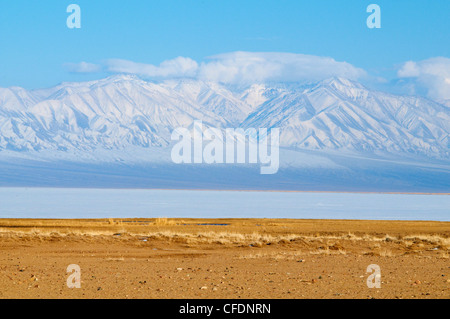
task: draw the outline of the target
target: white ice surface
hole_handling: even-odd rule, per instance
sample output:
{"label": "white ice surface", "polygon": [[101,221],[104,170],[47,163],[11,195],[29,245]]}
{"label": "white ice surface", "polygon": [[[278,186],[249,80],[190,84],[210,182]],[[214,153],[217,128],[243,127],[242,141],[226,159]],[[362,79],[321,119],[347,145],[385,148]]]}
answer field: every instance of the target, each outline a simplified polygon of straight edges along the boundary
{"label": "white ice surface", "polygon": [[76,189],[54,188],[0,188],[0,218],[150,218],[155,217],[208,218],[287,218],[310,219],[360,219],[383,220],[427,220],[450,221],[450,195],[369,194],[351,193],[314,193],[292,192],[256,192],[222,191],[158,190],[124,189]]}

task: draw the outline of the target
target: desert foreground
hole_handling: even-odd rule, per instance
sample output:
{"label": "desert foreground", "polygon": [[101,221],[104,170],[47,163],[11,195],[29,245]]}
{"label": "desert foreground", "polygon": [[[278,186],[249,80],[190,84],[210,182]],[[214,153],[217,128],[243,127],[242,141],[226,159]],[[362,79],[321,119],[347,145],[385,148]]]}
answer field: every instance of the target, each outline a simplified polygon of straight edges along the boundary
{"label": "desert foreground", "polygon": [[[450,222],[402,221],[298,220],[274,219],[158,219],[46,220],[0,219],[0,298],[175,298],[184,299],[207,298],[284,298],[450,298]],[[368,265],[378,265],[381,275],[381,288],[369,288],[367,282],[372,272],[367,272]],[[81,288],[69,288],[68,278],[75,273],[67,271],[69,265],[79,265]]]}

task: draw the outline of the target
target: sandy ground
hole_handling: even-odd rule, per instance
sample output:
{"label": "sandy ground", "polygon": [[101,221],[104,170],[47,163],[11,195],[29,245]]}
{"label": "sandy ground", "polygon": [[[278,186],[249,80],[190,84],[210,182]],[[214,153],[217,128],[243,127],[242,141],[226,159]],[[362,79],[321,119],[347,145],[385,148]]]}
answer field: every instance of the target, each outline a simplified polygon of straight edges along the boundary
{"label": "sandy ground", "polygon": [[[238,219],[228,220],[177,220],[173,219],[107,220],[10,220],[0,219],[0,298],[249,298],[441,298],[450,299],[450,222],[363,221]],[[381,270],[381,288],[367,288],[367,266],[377,264]],[[71,275],[66,271],[69,264],[78,264],[81,270],[81,288],[67,288],[67,278]]]}

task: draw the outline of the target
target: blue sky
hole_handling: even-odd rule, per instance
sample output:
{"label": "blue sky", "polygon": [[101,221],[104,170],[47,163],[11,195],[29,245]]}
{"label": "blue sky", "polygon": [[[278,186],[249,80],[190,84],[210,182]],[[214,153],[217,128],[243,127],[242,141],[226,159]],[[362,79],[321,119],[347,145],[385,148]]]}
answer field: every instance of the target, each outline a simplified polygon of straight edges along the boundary
{"label": "blue sky", "polygon": [[[450,1],[400,0],[391,1],[335,0],[176,0],[146,1],[55,0],[35,1],[16,0],[0,2],[0,87],[19,86],[27,88],[38,88],[52,86],[63,81],[81,81],[105,77],[114,71],[104,68],[99,72],[76,72],[67,65],[84,62],[102,66],[108,59],[117,59],[158,66],[161,62],[179,57],[186,57],[199,63],[208,57],[236,51],[259,52],[284,52],[332,58],[364,70],[373,77],[382,77],[389,80],[395,79],[406,61],[417,61],[414,72],[403,72],[420,80],[425,68],[420,62],[435,57],[450,57]],[[81,7],[82,29],[69,29],[66,25],[66,7],[74,2]],[[376,2],[381,8],[381,29],[369,29],[366,24],[367,17],[366,6]],[[442,80],[445,85],[446,75],[440,75]]]}

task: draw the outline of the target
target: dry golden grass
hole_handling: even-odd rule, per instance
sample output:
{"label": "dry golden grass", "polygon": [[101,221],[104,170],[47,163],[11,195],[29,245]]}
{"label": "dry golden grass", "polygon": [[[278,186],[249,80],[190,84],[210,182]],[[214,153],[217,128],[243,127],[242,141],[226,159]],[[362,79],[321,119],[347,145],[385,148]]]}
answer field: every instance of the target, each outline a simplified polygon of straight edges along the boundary
{"label": "dry golden grass", "polygon": [[112,218],[109,218],[108,221],[110,226],[123,226],[123,221],[121,220],[116,220]]}
{"label": "dry golden grass", "polygon": [[[373,248],[380,248],[380,243],[392,242],[403,243],[405,247],[413,247],[411,246],[423,247],[427,244],[437,245],[442,249],[449,249],[450,245],[450,238],[443,237],[438,235],[418,234],[410,235],[401,237],[388,235],[379,236],[367,234],[360,236],[349,233],[345,235],[325,234],[304,235],[300,234],[272,234],[256,232],[246,233],[223,231],[185,232],[172,230],[150,231],[146,231],[143,229],[126,229],[122,221],[116,221],[111,219],[106,224],[115,227],[106,227],[99,229],[97,223],[93,229],[89,228],[90,222],[77,229],[75,227],[65,228],[53,228],[47,224],[44,228],[40,228],[40,223],[27,230],[15,230],[16,228],[5,227],[5,223],[1,223],[0,236],[12,238],[17,237],[55,237],[88,236],[92,237],[99,236],[112,236],[116,235],[132,237],[136,236],[163,240],[183,240],[193,243],[245,244],[286,244],[297,241],[323,243],[325,240],[327,247],[323,249],[321,253],[328,254],[328,250],[341,253],[342,249],[335,245],[334,241],[369,242],[373,243]],[[177,225],[178,223],[169,220],[165,218],[158,218],[152,224],[162,226]],[[123,226],[118,228],[114,226]]]}
{"label": "dry golden grass", "polygon": [[328,247],[327,247],[323,249],[319,248],[318,250],[308,252],[312,255],[345,255],[348,253],[342,248],[340,248],[335,250]]}
{"label": "dry golden grass", "polygon": [[154,222],[153,221],[153,225],[160,226],[171,226],[181,224],[183,223],[182,219],[181,221],[177,221],[173,219],[169,219],[164,217],[165,218],[156,218]]}
{"label": "dry golden grass", "polygon": [[[192,247],[205,245],[227,247],[248,247],[259,248],[282,244],[286,248],[295,247],[296,252],[305,251],[312,255],[333,255],[362,254],[385,257],[389,257],[407,254],[421,255],[425,252],[432,252],[440,254],[441,258],[448,258],[450,247],[450,223],[428,222],[414,222],[340,221],[264,220],[239,219],[231,220],[202,220],[190,219],[186,220],[163,218],[134,220],[130,219],[110,219],[92,220],[0,220],[0,240],[25,241],[74,241],[100,242],[117,241],[135,245],[144,245],[149,242],[171,243]],[[298,257],[294,255],[273,255],[273,259],[292,258]],[[256,255],[243,258],[261,258]],[[379,229],[387,230],[380,234]],[[346,228],[351,230],[341,231]]]}
{"label": "dry golden grass", "polygon": [[[0,240],[7,239],[24,242],[35,240],[42,241],[65,241],[74,242],[83,241],[92,242],[121,241],[125,243],[134,245],[155,242],[170,244],[183,244],[187,247],[206,247],[204,245],[228,247],[247,247],[260,248],[275,245],[281,245],[287,249],[296,247],[294,252],[259,253],[241,256],[245,259],[269,258],[276,260],[293,260],[301,257],[305,252],[311,255],[343,255],[352,254],[385,257],[392,257],[407,254],[414,254],[422,257],[424,253],[432,252],[439,255],[439,258],[449,259],[448,238],[441,237],[436,235],[426,235],[416,234],[400,238],[387,235],[381,236],[366,235],[362,236],[352,235],[324,235],[320,237],[296,234],[271,234],[255,232],[249,233],[244,233],[221,231],[185,232],[172,230],[150,231],[138,231],[130,232],[123,228],[116,230],[110,230],[104,229],[100,230],[78,229],[64,230],[43,228],[45,229],[34,228],[26,231],[0,228]],[[107,259],[109,261],[124,261],[121,257]]]}
{"label": "dry golden grass", "polygon": [[239,259],[266,259],[264,258],[275,260],[291,260],[301,262],[305,255],[306,254],[299,251],[296,252],[282,252],[260,253],[255,253],[239,256]]}

